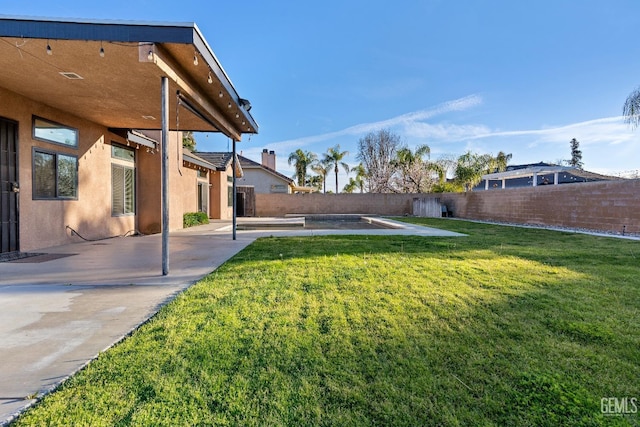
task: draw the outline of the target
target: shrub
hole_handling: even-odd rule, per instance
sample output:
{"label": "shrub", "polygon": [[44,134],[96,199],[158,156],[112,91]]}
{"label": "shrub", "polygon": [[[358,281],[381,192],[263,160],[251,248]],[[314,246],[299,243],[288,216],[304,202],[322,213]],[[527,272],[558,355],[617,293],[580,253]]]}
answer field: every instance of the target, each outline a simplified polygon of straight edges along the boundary
{"label": "shrub", "polygon": [[186,228],[190,227],[209,223],[209,219],[207,214],[203,212],[195,212],[191,213],[185,213],[183,216],[183,227]]}

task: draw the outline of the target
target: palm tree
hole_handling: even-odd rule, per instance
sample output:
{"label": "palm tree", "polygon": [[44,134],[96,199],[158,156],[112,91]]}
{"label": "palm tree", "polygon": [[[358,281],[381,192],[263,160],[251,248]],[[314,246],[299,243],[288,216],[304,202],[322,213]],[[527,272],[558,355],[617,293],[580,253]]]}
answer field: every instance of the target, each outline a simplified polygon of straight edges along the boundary
{"label": "palm tree", "polygon": [[506,169],[509,162],[512,158],[512,153],[506,154],[502,151],[499,151],[499,152],[495,159],[495,168],[497,172],[504,172]]}
{"label": "palm tree", "polygon": [[321,176],[317,175],[311,175],[313,176],[308,176],[306,179],[306,186],[309,187],[316,189],[318,190],[319,192],[322,187],[323,180]]}
{"label": "palm tree", "polygon": [[627,98],[623,107],[623,114],[625,117],[625,121],[631,125],[632,129],[634,129],[640,125],[640,88],[636,88]]}
{"label": "palm tree", "polygon": [[326,193],[326,177],[329,171],[329,166],[326,162],[322,161],[317,161],[312,165],[311,166],[311,170],[313,171],[322,177],[323,194],[324,193]]}
{"label": "palm tree", "polygon": [[299,186],[304,186],[306,181],[306,176],[308,168],[317,160],[317,155],[309,151],[304,151],[300,149],[295,150],[297,151],[291,153],[288,158],[288,164],[290,165],[294,164],[295,172],[294,176],[297,180]]}
{"label": "palm tree", "polygon": [[358,165],[352,168],[351,167],[351,172],[355,172],[356,174],[355,181],[360,191],[360,193],[364,193],[364,188],[365,180],[367,177],[366,171],[364,166],[361,162]]}
{"label": "palm tree", "polygon": [[438,177],[438,183],[441,185],[445,183],[446,179],[446,166],[442,162],[438,161],[434,161],[428,163],[426,167],[426,171],[436,173]]}
{"label": "palm tree", "polygon": [[359,184],[358,183],[354,178],[350,178],[349,181],[349,183],[344,186],[343,191],[345,193],[353,193],[356,188],[357,188]]}
{"label": "palm tree", "polygon": [[489,154],[481,155],[469,151],[459,157],[455,172],[455,180],[463,187],[465,191],[472,191],[473,187],[479,183],[480,183],[484,174],[493,169],[496,162],[495,158]]}
{"label": "palm tree", "polygon": [[339,165],[343,168],[348,175],[349,171],[349,165],[341,160],[350,153],[347,151],[340,151],[340,147],[339,144],[329,149],[328,150],[323,161],[325,162],[328,168],[332,166],[334,167],[335,176],[336,180],[335,186],[336,190],[336,195],[338,192],[338,181]]}

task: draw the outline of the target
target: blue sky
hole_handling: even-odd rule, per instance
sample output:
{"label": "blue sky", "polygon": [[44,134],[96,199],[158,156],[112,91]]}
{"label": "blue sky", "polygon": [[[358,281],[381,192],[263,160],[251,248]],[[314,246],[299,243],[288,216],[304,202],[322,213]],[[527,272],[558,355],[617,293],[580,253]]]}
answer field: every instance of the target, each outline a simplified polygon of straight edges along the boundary
{"label": "blue sky", "polygon": [[[478,1],[400,0],[395,2],[371,0],[201,2],[185,0],[179,2],[112,0],[108,3],[64,0],[2,3],[1,14],[13,15],[181,22],[196,22],[242,97],[249,99],[261,133],[244,137],[237,149],[257,161],[263,148],[277,151],[279,171],[290,175],[294,172],[285,160],[297,147],[320,154],[337,144],[350,152],[346,162],[356,165],[357,142],[365,133],[385,127],[399,134],[408,147],[429,144],[432,158],[460,155],[467,150],[495,154],[500,150],[513,154],[512,163],[553,162],[570,158],[569,140],[579,139],[586,170],[609,173],[640,169],[640,129],[633,131],[621,119],[622,106],[628,94],[640,84],[640,45],[636,29],[640,28],[640,2],[636,0],[540,0],[532,1],[494,0]],[[198,135],[199,151],[226,151],[229,141],[220,135]],[[340,188],[347,180],[341,175]]]}

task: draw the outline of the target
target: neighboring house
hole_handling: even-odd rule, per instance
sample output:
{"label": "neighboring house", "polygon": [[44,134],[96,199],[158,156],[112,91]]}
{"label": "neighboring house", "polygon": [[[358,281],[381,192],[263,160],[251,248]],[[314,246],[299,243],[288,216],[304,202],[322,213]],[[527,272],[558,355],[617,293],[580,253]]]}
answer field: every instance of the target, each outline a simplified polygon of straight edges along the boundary
{"label": "neighboring house", "polygon": [[[134,232],[154,233],[162,230],[164,208],[168,207],[168,229],[181,229],[183,213],[199,210],[209,211],[212,216],[219,208],[221,217],[229,217],[227,181],[230,172],[182,149],[181,131],[221,132],[235,141],[240,141],[243,133],[257,133],[258,127],[250,113],[250,103],[241,98],[195,24],[172,24],[21,18],[0,18],[0,190],[0,254],[33,250],[78,241],[71,229],[90,240]],[[169,180],[163,191],[164,176]],[[168,162],[160,162],[164,154]]]}
{"label": "neighboring house", "polygon": [[244,174],[242,179],[238,181],[239,185],[246,186],[253,186],[255,193],[263,194],[278,193],[291,193],[294,185],[294,180],[276,171],[276,157],[275,152],[264,149],[262,153],[262,163],[258,163],[243,156],[239,156],[240,162],[242,166]]}
{"label": "neighboring house", "polygon": [[517,165],[509,165],[504,172],[499,172],[483,175],[481,183],[474,187],[473,191],[484,190],[537,186],[540,185],[555,185],[572,183],[602,181],[619,180],[622,178],[603,175],[571,167],[554,165],[540,162],[535,164]]}

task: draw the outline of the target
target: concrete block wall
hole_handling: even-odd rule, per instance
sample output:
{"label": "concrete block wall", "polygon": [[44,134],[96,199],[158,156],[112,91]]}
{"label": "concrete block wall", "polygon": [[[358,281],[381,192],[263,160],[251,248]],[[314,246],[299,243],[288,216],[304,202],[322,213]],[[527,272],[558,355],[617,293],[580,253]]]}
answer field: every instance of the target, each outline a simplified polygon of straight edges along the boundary
{"label": "concrete block wall", "polygon": [[474,192],[456,194],[450,193],[441,195],[441,200],[452,210],[455,216],[463,218],[498,221],[526,224],[581,228],[610,232],[622,232],[624,226],[626,232],[640,233],[640,180],[616,181],[581,183]]}
{"label": "concrete block wall", "polygon": [[262,194],[256,193],[256,216],[266,217],[271,216],[283,216],[287,214],[367,214],[390,215],[412,215],[412,200],[418,195],[412,194],[323,194],[319,193],[305,194]]}
{"label": "concrete block wall", "polygon": [[624,226],[627,233],[640,233],[640,179],[617,181],[568,184],[459,193],[427,194],[256,194],[256,216],[282,216],[293,213],[310,214],[367,214],[390,215],[413,215],[413,198],[438,199],[452,211],[454,217],[525,224],[581,228],[609,232],[622,232]]}

